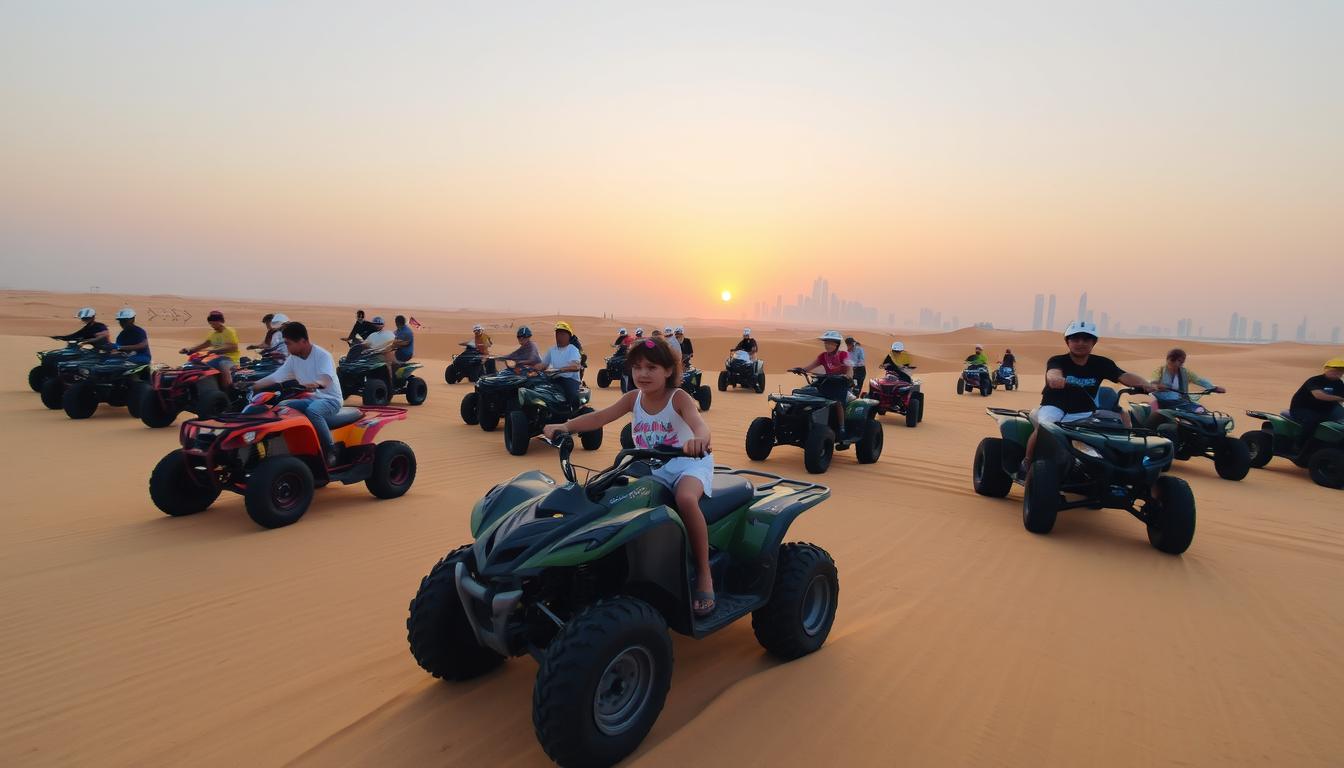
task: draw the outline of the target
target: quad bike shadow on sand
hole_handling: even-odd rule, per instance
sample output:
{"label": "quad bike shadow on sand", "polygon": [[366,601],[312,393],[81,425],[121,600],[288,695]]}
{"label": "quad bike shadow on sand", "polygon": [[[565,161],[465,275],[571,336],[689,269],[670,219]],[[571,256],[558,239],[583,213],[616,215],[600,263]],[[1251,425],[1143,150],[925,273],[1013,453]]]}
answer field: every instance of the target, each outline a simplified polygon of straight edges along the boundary
{"label": "quad bike shadow on sand", "polygon": [[783,542],[796,516],[830,497],[827,487],[754,471],[716,467],[712,495],[701,501],[709,532],[717,610],[701,618],[692,614],[693,566],[685,532],[669,489],[650,475],[654,468],[683,454],[666,448],[622,450],[612,465],[579,479],[580,468],[570,462],[573,440],[565,434],[547,443],[559,447],[563,484],[538,471],[529,471],[491,489],[471,511],[473,543],[451,550],[428,572],[410,605],[407,627],[411,654],[428,673],[446,680],[465,681],[497,668],[511,656],[531,655],[539,661],[533,696],[533,728],[545,753],[561,765],[611,765],[633,751],[651,729],[668,696],[673,662],[669,630],[700,639],[750,615],[757,640],[772,654],[787,661],[817,651],[828,636],[838,603],[838,575],[831,556],[815,545]]}

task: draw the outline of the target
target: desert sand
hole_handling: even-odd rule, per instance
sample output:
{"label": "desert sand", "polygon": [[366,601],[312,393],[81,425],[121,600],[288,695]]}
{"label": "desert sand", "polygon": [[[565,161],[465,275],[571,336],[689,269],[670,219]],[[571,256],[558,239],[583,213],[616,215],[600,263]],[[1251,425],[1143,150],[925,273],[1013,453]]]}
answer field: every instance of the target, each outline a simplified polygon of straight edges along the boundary
{"label": "desert sand", "polygon": [[[1282,459],[1238,482],[1220,480],[1207,459],[1176,465],[1198,498],[1198,533],[1184,557],[1152,550],[1141,525],[1124,512],[1066,511],[1049,537],[1022,529],[1019,489],[1004,501],[979,497],[971,490],[970,467],[976,443],[995,429],[985,406],[1029,407],[1038,401],[1044,358],[1063,349],[1057,334],[964,331],[905,337],[927,394],[926,420],[917,430],[885,417],[886,450],[878,464],[862,467],[842,452],[824,477],[834,497],[798,519],[789,537],[827,547],[838,563],[842,597],[833,632],[819,653],[784,665],[764,655],[745,620],[702,642],[674,635],[676,666],[666,709],[629,765],[1339,765],[1344,759],[1344,492],[1324,489]],[[306,323],[329,349],[350,326],[353,308],[158,297],[65,295],[7,291],[0,302],[6,501],[0,552],[0,765],[387,766],[548,764],[533,735],[530,711],[535,662],[524,657],[471,684],[442,684],[419,669],[406,649],[405,610],[422,576],[447,550],[467,541],[470,504],[495,483],[532,467],[559,474],[555,454],[538,445],[524,458],[506,455],[500,435],[462,424],[457,405],[470,386],[445,384],[442,367],[475,320],[492,324],[497,342],[511,339],[510,323],[529,322],[544,332],[554,317],[412,310],[423,325],[416,343],[430,386],[428,402],[383,434],[412,445],[420,461],[416,486],[402,499],[379,503],[360,486],[322,489],[299,525],[266,532],[247,519],[240,497],[226,494],[207,513],[173,520],[151,506],[146,483],[156,459],[176,446],[176,429],[153,430],[107,405],[80,423],[43,407],[23,379],[50,335],[74,330],[73,309],[93,303],[107,322],[124,299],[141,310],[190,312],[190,322],[147,321],[157,362],[177,362],[176,348],[204,337],[206,310],[219,306],[248,342],[260,338],[262,311],[280,310]],[[1192,343],[1189,365],[1230,389],[1215,405],[1237,416],[1237,433],[1256,427],[1244,408],[1284,408],[1293,389],[1338,350],[1289,344],[1246,346]],[[977,340],[995,357],[1012,345],[1025,378],[1021,391],[958,398],[953,375]],[[741,436],[751,418],[768,413],[764,395],[716,391],[709,417],[718,462],[746,466]],[[753,323],[774,391],[798,381],[782,371],[816,354],[810,331]],[[716,370],[740,326],[671,318],[687,325],[701,369]],[[1160,340],[1104,339],[1096,351],[1147,375],[1170,345]],[[617,324],[659,326],[670,318],[569,318],[593,353],[612,340]],[[804,477],[800,451],[781,447],[763,468]],[[858,332],[876,364],[893,336]],[[619,443],[610,427],[605,444],[588,465],[613,459]],[[596,391],[596,405],[616,399],[612,389]]]}

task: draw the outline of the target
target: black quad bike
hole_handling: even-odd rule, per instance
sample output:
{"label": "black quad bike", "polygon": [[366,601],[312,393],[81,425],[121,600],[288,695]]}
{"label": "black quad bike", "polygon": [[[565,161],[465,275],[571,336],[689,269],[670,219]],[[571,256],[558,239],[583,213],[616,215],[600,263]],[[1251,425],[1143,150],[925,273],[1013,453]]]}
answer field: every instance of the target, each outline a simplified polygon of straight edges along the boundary
{"label": "black quad bike", "polygon": [[725,360],[725,369],[719,373],[717,385],[719,391],[725,391],[730,387],[740,387],[750,389],[759,394],[764,392],[766,383],[765,372],[765,364],[763,360],[741,360],[731,356]]}
{"label": "black quad bike", "polygon": [[[1024,486],[1023,521],[1026,530],[1039,534],[1050,533],[1060,510],[1078,508],[1126,510],[1145,524],[1151,545],[1162,552],[1179,555],[1188,549],[1195,531],[1196,509],[1194,496],[1185,480],[1162,473],[1170,466],[1174,452],[1170,440],[1153,430],[1125,428],[1118,412],[1100,409],[1082,421],[1043,424],[1036,443],[1034,459],[1024,480],[1017,472],[1033,428],[1027,411],[988,407],[987,412],[998,421],[1001,437],[985,437],[976,449],[973,465],[973,489],[980,495],[1005,498],[1015,483]],[[1141,390],[1120,390],[1124,394],[1137,393]]]}
{"label": "black quad bike", "polygon": [[460,414],[463,422],[469,425],[477,425],[484,431],[494,431],[507,412],[517,401],[519,388],[528,380],[531,370],[526,366],[517,366],[503,369],[497,373],[484,375],[476,380],[473,391],[465,395],[460,404]]}
{"label": "black quad bike", "polygon": [[672,492],[649,475],[653,467],[682,454],[661,449],[622,450],[611,467],[588,473],[583,483],[570,459],[572,438],[558,437],[563,484],[534,469],[492,488],[474,507],[470,521],[474,542],[454,549],[433,566],[410,603],[407,627],[410,650],[417,663],[434,677],[456,682],[477,678],[500,666],[509,657],[529,654],[539,661],[532,702],[535,734],[547,756],[561,765],[611,766],[635,750],[657,720],[669,690],[674,662],[669,629],[699,640],[749,615],[758,642],[775,657],[789,661],[817,651],[829,636],[838,604],[838,572],[831,556],[817,545],[784,542],[791,524],[801,513],[830,497],[827,487],[755,471],[716,468],[711,495],[700,502],[708,527],[717,609],[705,618],[692,614],[694,564]]}
{"label": "black quad bike", "polygon": [[[1251,455],[1246,443],[1230,435],[1234,425],[1232,417],[1226,413],[1209,410],[1199,404],[1198,399],[1213,393],[1213,389],[1200,392],[1180,393],[1181,399],[1170,406],[1159,409],[1164,421],[1155,427],[1156,431],[1173,442],[1174,459],[1184,461],[1197,456],[1213,459],[1217,474],[1224,479],[1238,481],[1246,477],[1251,467]],[[1147,425],[1151,410],[1147,403],[1131,402],[1129,407],[1132,424]]]}
{"label": "black quad bike", "polygon": [[[504,418],[504,439],[506,450],[513,455],[525,455],[533,438],[539,436],[546,425],[560,423],[594,411],[587,405],[591,397],[591,391],[586,387],[580,387],[577,405],[569,402],[564,391],[554,380],[560,372],[529,375],[518,389],[516,402],[510,404]],[[580,441],[583,448],[590,451],[600,448],[603,438],[603,428],[580,434]]]}
{"label": "black quad bike", "polygon": [[979,364],[966,365],[957,380],[956,388],[958,395],[977,391],[983,396],[987,397],[995,390],[987,367]]}
{"label": "black quad bike", "polygon": [[93,415],[101,402],[116,407],[127,407],[131,416],[138,417],[140,405],[148,388],[149,364],[129,361],[124,355],[109,353],[93,358],[79,358],[57,364],[57,376],[44,382],[42,395],[45,402],[59,392],[61,406],[70,419],[86,419]]}
{"label": "black quad bike", "polygon": [[451,385],[466,379],[474,384],[481,376],[496,373],[496,368],[494,360],[481,354],[477,349],[474,342],[460,342],[460,346],[464,347],[463,352],[453,355],[449,365],[445,368],[445,382]]}
{"label": "black quad bike", "polygon": [[1014,366],[1005,366],[1001,365],[994,370],[992,377],[992,386],[997,389],[1001,385],[1005,390],[1010,391],[1018,389],[1020,385]]}
{"label": "black quad bike", "polygon": [[[39,363],[30,370],[28,376],[28,382],[31,389],[35,392],[41,393],[43,384],[49,379],[56,378],[58,363],[82,359],[96,358],[100,353],[96,350],[83,346],[86,342],[76,341],[66,341],[66,345],[61,348],[36,353]],[[52,409],[60,407],[59,401]]]}
{"label": "black quad bike", "polygon": [[342,357],[337,367],[337,372],[342,392],[347,398],[360,393],[364,405],[379,406],[389,404],[393,395],[404,393],[407,405],[417,406],[425,402],[428,390],[427,382],[423,378],[413,375],[414,371],[422,367],[422,363],[414,362],[398,363],[393,370],[384,359],[381,353],[366,352],[355,346],[347,356]]}
{"label": "black quad bike", "polygon": [[628,391],[631,387],[625,367],[626,355],[626,350],[622,347],[605,359],[604,367],[598,371],[596,381],[599,388],[606,389],[614,382],[619,383],[622,392]]}
{"label": "black quad bike", "polygon": [[1279,413],[1249,410],[1246,415],[1263,421],[1261,429],[1245,432],[1240,438],[1248,447],[1252,467],[1262,468],[1275,456],[1286,458],[1297,466],[1307,468],[1314,483],[1329,488],[1344,488],[1344,422],[1328,421],[1320,423],[1300,451],[1298,447],[1302,427],[1286,410]]}
{"label": "black quad bike", "polygon": [[848,395],[845,410],[845,432],[842,439],[837,438],[840,425],[836,424],[835,401],[824,397],[815,385],[819,382],[830,379],[850,382],[849,378],[841,374],[814,375],[796,367],[790,371],[804,377],[806,386],[793,390],[792,394],[771,394],[768,399],[773,403],[771,416],[754,418],[746,433],[746,453],[752,461],[766,461],[775,445],[793,445],[803,448],[805,468],[811,473],[824,473],[829,468],[834,452],[856,446],[856,460],[862,464],[874,463],[880,458],[883,445],[882,424],[876,420],[877,401]]}

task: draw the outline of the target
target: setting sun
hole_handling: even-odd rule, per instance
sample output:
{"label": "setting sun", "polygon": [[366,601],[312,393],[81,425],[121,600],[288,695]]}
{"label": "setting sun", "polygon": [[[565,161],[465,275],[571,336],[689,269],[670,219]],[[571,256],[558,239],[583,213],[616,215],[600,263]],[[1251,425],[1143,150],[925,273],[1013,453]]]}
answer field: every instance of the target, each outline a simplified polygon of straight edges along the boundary
{"label": "setting sun", "polygon": [[730,291],[725,290],[721,292],[721,297],[722,301],[727,302],[732,299],[732,295]]}

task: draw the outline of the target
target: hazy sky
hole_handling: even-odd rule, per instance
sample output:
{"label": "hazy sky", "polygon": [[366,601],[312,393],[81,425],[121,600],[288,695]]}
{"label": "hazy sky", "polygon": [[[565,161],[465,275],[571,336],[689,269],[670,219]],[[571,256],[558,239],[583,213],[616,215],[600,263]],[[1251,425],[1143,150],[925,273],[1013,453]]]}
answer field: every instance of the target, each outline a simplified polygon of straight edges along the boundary
{"label": "hazy sky", "polygon": [[[1066,309],[1087,288],[1092,305],[1133,325],[1190,316],[1213,332],[1234,309],[1291,330],[1307,310],[1321,327],[1340,321],[1344,258],[1344,2],[916,3],[542,3],[0,2],[0,284],[22,287],[287,297],[313,301],[735,316],[756,301],[808,292],[813,276],[825,274],[836,292],[913,320],[920,306],[1002,325],[1028,325],[1034,293],[1055,291]],[[724,288],[737,296],[729,309],[717,297]]]}

